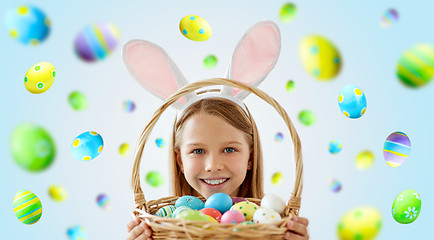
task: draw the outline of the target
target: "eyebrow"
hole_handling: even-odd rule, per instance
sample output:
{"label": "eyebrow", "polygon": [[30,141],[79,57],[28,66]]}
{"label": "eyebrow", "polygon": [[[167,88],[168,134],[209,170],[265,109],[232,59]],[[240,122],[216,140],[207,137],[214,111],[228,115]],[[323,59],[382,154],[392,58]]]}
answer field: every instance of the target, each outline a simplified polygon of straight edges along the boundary
{"label": "eyebrow", "polygon": [[[231,141],[227,142],[224,142],[223,145],[235,144],[236,145],[242,145],[240,142],[236,141]],[[199,143],[192,142],[194,143],[189,143],[185,146],[202,146],[205,144]]]}

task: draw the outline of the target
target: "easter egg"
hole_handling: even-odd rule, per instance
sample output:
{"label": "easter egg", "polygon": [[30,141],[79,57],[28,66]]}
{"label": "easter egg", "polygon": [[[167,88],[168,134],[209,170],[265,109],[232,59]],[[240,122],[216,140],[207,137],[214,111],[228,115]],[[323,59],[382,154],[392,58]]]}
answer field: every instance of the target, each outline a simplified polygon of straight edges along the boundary
{"label": "easter egg", "polygon": [[334,178],[330,178],[329,183],[329,187],[332,192],[337,193],[341,190],[342,186],[340,181]]}
{"label": "easter egg", "polygon": [[15,39],[24,44],[32,45],[36,45],[44,41],[48,37],[50,30],[51,23],[49,19],[43,11],[36,7],[32,6],[20,6],[17,8],[9,10],[6,14],[6,25],[10,36]]}
{"label": "easter egg", "polygon": [[361,151],[356,157],[356,167],[361,170],[365,170],[369,168],[373,165],[374,161],[374,155],[371,151],[367,150],[363,150],[365,151]]}
{"label": "easter egg", "polygon": [[169,206],[165,206],[159,209],[154,215],[165,218],[171,218],[175,216],[173,214],[176,209],[174,205],[167,205]]}
{"label": "easter egg", "polygon": [[58,185],[51,185],[48,189],[48,193],[52,200],[59,202],[62,202],[66,200],[68,196],[67,191],[62,186]]}
{"label": "easter egg", "polygon": [[227,211],[232,207],[232,199],[228,194],[224,193],[215,193],[208,198],[205,203],[205,208],[213,208],[219,211],[223,214]]}
{"label": "easter egg", "polygon": [[287,80],[286,87],[286,91],[289,93],[293,92],[295,88],[295,82],[293,80],[289,80],[288,82]]}
{"label": "easter egg", "polygon": [[404,53],[398,61],[396,74],[400,81],[405,85],[412,88],[419,88],[429,83],[432,79],[434,75],[434,48],[432,45],[424,44],[418,44],[406,51]]}
{"label": "easter egg", "polygon": [[148,184],[153,187],[157,187],[161,186],[164,182],[164,178],[162,174],[160,172],[156,171],[149,171],[146,175],[145,179]]}
{"label": "easter egg", "polygon": [[175,209],[173,213],[173,218],[175,218],[182,212],[188,210],[193,210],[190,207],[186,206],[178,206],[180,207],[175,207]]}
{"label": "easter egg", "polygon": [[207,41],[212,34],[212,31],[210,25],[205,20],[198,16],[194,15],[188,15],[184,17],[183,17],[181,21],[180,20],[179,28],[182,34],[189,39],[195,41]]}
{"label": "easter egg", "polygon": [[253,222],[260,224],[267,224],[276,222],[281,220],[281,218],[280,214],[273,210],[272,209],[260,207],[254,214],[253,217]]}
{"label": "easter egg", "polygon": [[125,156],[129,153],[130,149],[130,147],[128,143],[124,143],[120,145],[119,148],[119,153],[121,156]]}
{"label": "easter egg", "polygon": [[[238,226],[242,226],[255,224],[255,222],[249,221],[245,221],[240,223],[239,222]],[[248,228],[234,228],[234,231],[242,231],[246,229],[253,230],[254,230],[254,228],[250,228],[250,227]]]}
{"label": "easter egg", "polygon": [[341,69],[342,61],[340,54],[337,48],[327,39],[321,36],[317,35],[313,35],[304,38],[301,42],[300,47],[300,54],[303,65],[305,69],[310,75],[318,80],[325,81],[333,80],[332,79],[337,76]]}
{"label": "easter egg", "polygon": [[310,126],[314,124],[316,122],[316,118],[313,112],[309,110],[303,110],[299,113],[298,117],[299,121],[304,125],[306,126]]}
{"label": "easter egg", "polygon": [[11,136],[11,147],[12,157],[17,165],[26,170],[32,172],[39,172],[48,168],[54,160],[56,151],[53,139],[49,133],[43,128],[30,123],[24,123],[16,127]]}
{"label": "easter egg", "polygon": [[261,207],[266,208],[272,209],[280,214],[282,214],[286,205],[283,199],[279,196],[275,194],[267,194],[262,198],[261,203]]}
{"label": "easter egg", "polygon": [[76,37],[74,41],[74,50],[78,57],[84,61],[89,62],[93,62],[104,59],[110,55],[113,52],[117,45],[120,37],[119,29],[115,25],[108,23],[97,23],[85,27]]}
{"label": "easter egg", "polygon": [[135,107],[135,103],[134,102],[130,100],[127,100],[122,102],[123,109],[126,113],[130,113],[134,111]]}
{"label": "easter egg", "polygon": [[342,148],[342,142],[340,140],[336,139],[332,140],[329,144],[329,148],[328,149],[331,154],[336,154],[340,152]]}
{"label": "easter egg", "polygon": [[281,172],[277,172],[273,174],[271,180],[272,184],[276,186],[280,185],[282,183],[283,179],[283,174]]}
{"label": "easter egg", "polygon": [[211,54],[211,55],[206,56],[203,61],[204,66],[206,69],[210,69],[215,68],[218,62],[218,61],[216,56]]}
{"label": "easter egg", "polygon": [[221,220],[222,215],[218,210],[211,208],[204,208],[198,211],[200,211],[201,212],[209,216],[210,216],[218,222],[222,221]]}
{"label": "easter egg", "polygon": [[224,224],[235,224],[240,223],[246,221],[246,220],[242,212],[235,210],[228,210],[222,215],[221,219],[221,223]]}
{"label": "easter egg", "polygon": [[85,227],[83,227],[79,225],[75,225],[67,229],[67,233],[69,240],[86,240],[87,238],[87,234],[84,228]]}
{"label": "easter egg", "polygon": [[234,204],[235,206],[235,204],[240,202],[247,201],[247,199],[242,197],[236,197],[232,199],[233,206]]}
{"label": "easter egg", "polygon": [[56,75],[56,72],[54,67],[51,63],[47,62],[39,62],[31,67],[27,72],[24,78],[24,84],[27,90],[32,93],[37,94],[42,93],[48,90],[52,85]]}
{"label": "easter egg", "polygon": [[383,27],[389,27],[396,23],[398,21],[399,17],[399,16],[398,12],[394,9],[387,9],[389,10],[385,11],[381,18],[380,25]]}
{"label": "easter egg", "polygon": [[189,207],[194,210],[199,210],[203,208],[204,208],[204,202],[198,198],[193,196],[191,196],[185,195],[187,196],[183,196],[177,199],[175,203],[175,207],[185,206]]}
{"label": "easter egg", "polygon": [[29,191],[23,190],[19,190],[16,194],[13,201],[13,209],[18,220],[23,223],[29,225],[33,224],[39,221],[41,217],[42,213],[42,206],[41,202],[37,196],[33,193]]}
{"label": "easter egg", "polygon": [[375,208],[371,207],[358,207],[350,210],[342,216],[337,226],[337,233],[340,240],[357,240],[361,239],[366,240],[374,240],[382,226],[382,219],[380,211]]}
{"label": "easter egg", "polygon": [[252,202],[245,201],[237,203],[230,208],[230,210],[236,210],[242,213],[245,218],[246,221],[250,221],[253,219],[253,215],[256,210],[259,209],[259,206]]}
{"label": "easter egg", "polygon": [[277,133],[276,133],[275,137],[275,141],[279,142],[283,141],[284,136],[283,135],[283,134],[279,132]]}
{"label": "easter egg", "polygon": [[399,223],[404,224],[408,224],[413,222],[417,219],[420,214],[421,208],[421,197],[416,191],[412,189],[408,189],[400,193],[395,199],[393,203],[392,210],[392,215],[395,220]]}
{"label": "easter egg", "polygon": [[96,202],[99,207],[105,210],[108,210],[110,205],[109,206],[110,202],[110,199],[107,194],[101,193],[103,194],[99,194],[96,199]]}
{"label": "easter egg", "polygon": [[164,148],[165,144],[166,144],[164,139],[162,138],[157,138],[155,141],[156,144],[158,148]]}
{"label": "easter egg", "polygon": [[282,22],[286,23],[290,23],[295,17],[297,11],[296,6],[292,3],[285,3],[280,9],[279,14],[279,18]]}
{"label": "easter egg", "polygon": [[74,91],[70,93],[68,97],[68,102],[72,109],[76,111],[83,111],[87,109],[88,103],[86,96],[81,92],[79,91]]}
{"label": "easter egg", "polygon": [[181,219],[193,221],[201,221],[210,222],[208,215],[205,214],[196,210],[187,210],[180,213],[176,216],[176,219]]}
{"label": "easter egg", "polygon": [[405,162],[411,150],[411,143],[409,137],[405,133],[397,131],[389,135],[384,144],[383,149],[383,154],[387,164],[392,167],[397,167],[401,165],[401,164]]}
{"label": "easter egg", "polygon": [[360,117],[364,114],[366,110],[367,104],[366,98],[364,93],[361,89],[354,85],[349,84],[344,87],[340,92],[338,99],[338,103],[341,111],[343,112],[346,117],[354,119]]}
{"label": "easter egg", "polygon": [[77,137],[76,137],[72,143],[71,148],[71,152],[74,157],[78,160],[87,161],[91,160],[97,157],[101,152],[103,148],[104,143],[102,137],[97,133],[93,131],[89,131],[81,134]]}

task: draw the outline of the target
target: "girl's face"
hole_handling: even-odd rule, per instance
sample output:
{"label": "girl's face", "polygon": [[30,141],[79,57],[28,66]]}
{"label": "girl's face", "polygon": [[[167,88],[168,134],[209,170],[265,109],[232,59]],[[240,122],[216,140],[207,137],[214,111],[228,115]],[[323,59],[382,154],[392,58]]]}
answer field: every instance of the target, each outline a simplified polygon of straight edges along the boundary
{"label": "girl's face", "polygon": [[185,121],[180,143],[179,150],[176,150],[176,156],[177,162],[185,176],[188,183],[198,192],[206,198],[215,193],[223,192],[231,196],[237,196],[239,188],[245,178],[247,170],[251,169],[249,161],[251,151],[244,132],[235,128],[217,116],[209,115],[194,115]]}

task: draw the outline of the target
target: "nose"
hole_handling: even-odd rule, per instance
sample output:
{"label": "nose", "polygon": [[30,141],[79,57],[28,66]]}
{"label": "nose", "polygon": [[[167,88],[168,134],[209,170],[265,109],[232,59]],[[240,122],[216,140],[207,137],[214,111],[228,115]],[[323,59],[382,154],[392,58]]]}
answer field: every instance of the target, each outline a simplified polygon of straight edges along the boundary
{"label": "nose", "polygon": [[221,160],[218,155],[219,154],[209,154],[209,155],[206,160],[205,167],[206,172],[219,171],[223,170],[224,166],[223,162]]}

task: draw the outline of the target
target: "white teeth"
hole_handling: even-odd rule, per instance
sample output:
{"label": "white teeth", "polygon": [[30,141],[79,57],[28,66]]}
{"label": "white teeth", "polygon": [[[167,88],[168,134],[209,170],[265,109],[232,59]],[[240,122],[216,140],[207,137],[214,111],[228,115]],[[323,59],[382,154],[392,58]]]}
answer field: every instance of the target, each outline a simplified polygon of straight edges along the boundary
{"label": "white teeth", "polygon": [[209,184],[214,185],[220,184],[226,181],[228,179],[213,180],[208,180],[204,179],[205,182]]}

